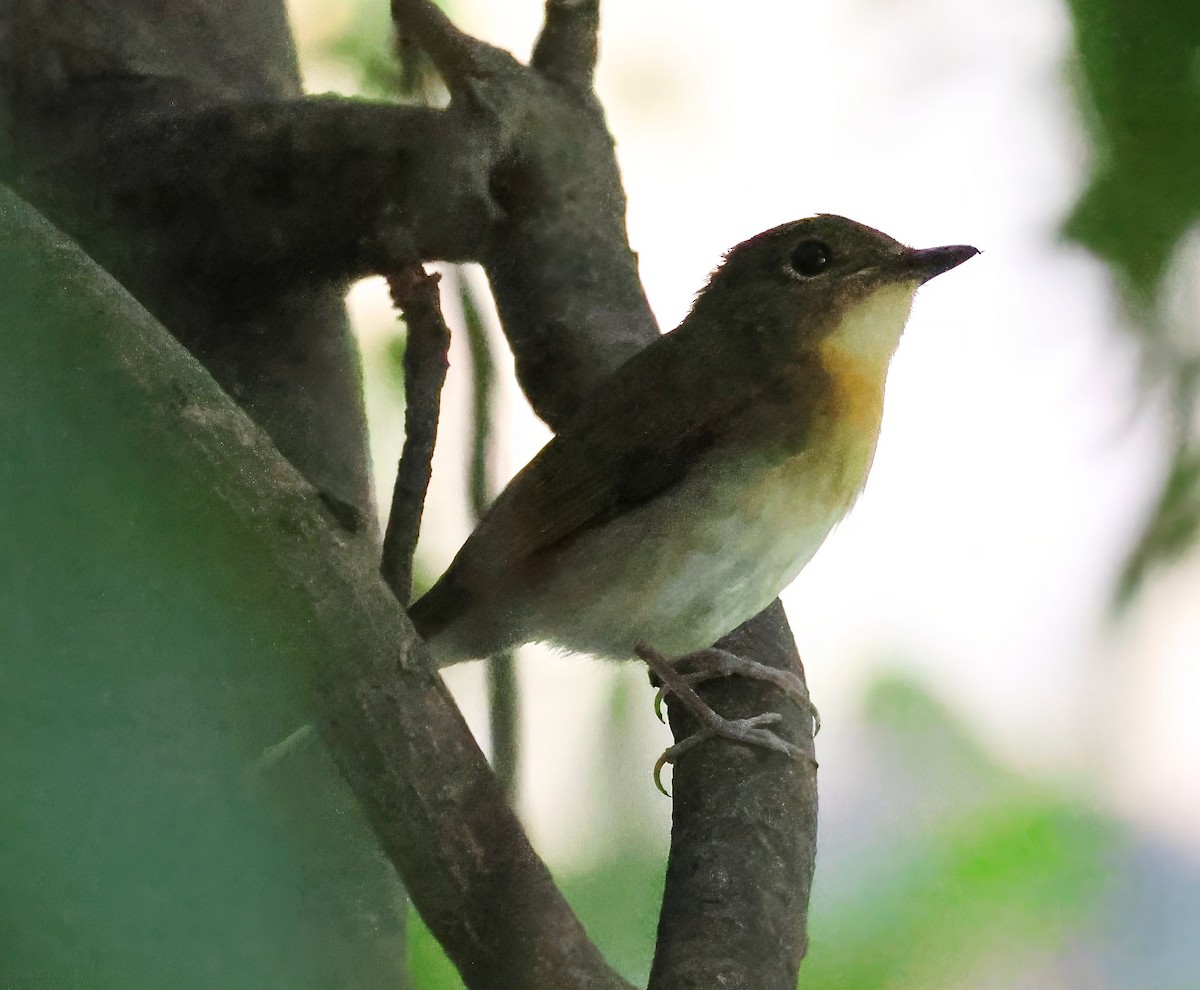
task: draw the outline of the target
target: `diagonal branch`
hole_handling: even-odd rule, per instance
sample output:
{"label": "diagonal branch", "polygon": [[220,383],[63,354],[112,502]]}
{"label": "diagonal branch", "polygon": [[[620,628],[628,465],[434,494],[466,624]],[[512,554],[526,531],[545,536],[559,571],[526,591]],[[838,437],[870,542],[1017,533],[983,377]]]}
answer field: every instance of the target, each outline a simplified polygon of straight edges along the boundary
{"label": "diagonal branch", "polygon": [[262,550],[267,568],[277,573],[279,587],[303,593],[311,613],[301,660],[307,661],[308,707],[329,750],[352,789],[387,858],[396,866],[414,902],[473,990],[631,990],[607,967],[538,858],[400,604],[379,575],[376,541],[370,534],[349,535],[331,516],[325,501],[181,346],[117,283],[27,204],[0,186],[0,217],[5,218],[5,259],[20,259],[14,289],[35,300],[46,351],[71,356],[82,350],[113,379],[113,387],[159,451],[187,474],[187,486],[230,518],[230,539]]}
{"label": "diagonal branch", "polygon": [[[638,276],[636,257],[628,246],[624,218],[626,200],[602,111],[596,99],[535,69],[523,67],[508,55],[465,39],[428,0],[393,0],[397,29],[439,47],[440,62],[459,84],[450,106],[484,121],[500,147],[493,158],[490,189],[497,212],[477,259],[483,263],[516,361],[518,378],[537,413],[556,430],[568,419],[582,395],[653,338],[657,330]],[[540,56],[577,81],[593,59],[595,3],[550,3]]]}

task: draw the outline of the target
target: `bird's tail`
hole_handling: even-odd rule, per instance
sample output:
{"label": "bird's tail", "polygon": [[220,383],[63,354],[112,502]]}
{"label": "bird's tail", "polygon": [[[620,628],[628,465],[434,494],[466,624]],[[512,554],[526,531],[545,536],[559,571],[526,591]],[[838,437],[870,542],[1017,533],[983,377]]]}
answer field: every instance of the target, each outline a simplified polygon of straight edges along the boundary
{"label": "bird's tail", "polygon": [[459,582],[453,572],[448,572],[421,598],[410,607],[409,615],[418,633],[426,642],[433,654],[439,668],[468,660],[487,657],[516,645],[501,633],[506,624],[494,621],[487,603]]}

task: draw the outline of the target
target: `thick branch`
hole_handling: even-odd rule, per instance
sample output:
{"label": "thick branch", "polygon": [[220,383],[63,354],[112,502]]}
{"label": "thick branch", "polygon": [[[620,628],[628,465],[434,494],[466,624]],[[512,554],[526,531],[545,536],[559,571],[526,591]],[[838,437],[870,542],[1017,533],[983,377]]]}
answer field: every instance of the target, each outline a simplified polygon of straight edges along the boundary
{"label": "thick branch", "polygon": [[472,990],[558,989],[629,990],[603,963],[527,841],[502,792],[399,604],[378,574],[377,542],[368,536],[349,536],[331,515],[325,502],[184,350],[127,293],[27,205],[0,187],[0,214],[5,220],[7,273],[17,278],[26,295],[39,299],[41,328],[62,338],[46,349],[68,355],[86,346],[90,361],[117,379],[148,435],[194,476],[188,487],[225,502],[241,530],[230,537],[266,549],[283,587],[304,589],[313,609],[311,713],[389,859],[396,864],[421,913],[449,951]]}
{"label": "thick branch", "polygon": [[[746,717],[766,711],[782,712],[785,720],[775,729],[803,750],[803,758],[794,762],[764,751],[708,740],[689,752],[676,766],[672,778],[673,807],[672,846],[650,986],[653,990],[699,990],[716,987],[750,990],[792,990],[807,944],[806,915],[815,859],[817,796],[811,718],[780,692],[762,684],[732,679],[708,683],[700,689],[710,703],[730,717]],[[779,601],[720,642],[720,646],[742,656],[780,661],[803,678],[803,669]],[[697,724],[679,708],[671,706],[671,723],[677,739],[694,732]]]}
{"label": "thick branch", "polygon": [[516,360],[518,376],[537,413],[554,428],[561,427],[581,396],[653,337],[657,330],[638,278],[636,260],[627,243],[624,221],[625,199],[602,110],[587,85],[595,55],[596,2],[558,0],[547,5],[547,21],[534,56],[540,69],[522,67],[509,57],[457,56],[452,53],[475,50],[428,0],[394,0],[393,11],[398,30],[418,40],[428,38],[443,72],[453,73],[453,106],[486,121],[503,149],[492,172],[490,189],[499,212],[481,256]]}
{"label": "thick branch", "polygon": [[496,212],[491,200],[488,137],[466,114],[330,97],[200,105],[188,111],[147,109],[137,101],[110,101],[101,125],[80,112],[79,104],[62,105],[56,127],[43,125],[20,134],[23,167],[14,178],[84,236],[90,247],[120,264],[130,242],[155,244],[155,268],[170,268],[175,278],[194,284],[216,285],[241,303],[300,280],[342,283],[386,268],[398,256],[453,259],[478,258]]}
{"label": "thick branch", "polygon": [[603,115],[594,98],[534,81],[525,100],[531,113],[514,141],[516,152],[497,169],[492,187],[505,214],[496,226],[483,261],[507,336],[514,351],[519,381],[538,414],[553,428],[560,429],[585,394],[655,336],[657,329],[638,276],[636,258],[627,243],[624,221],[625,198]]}

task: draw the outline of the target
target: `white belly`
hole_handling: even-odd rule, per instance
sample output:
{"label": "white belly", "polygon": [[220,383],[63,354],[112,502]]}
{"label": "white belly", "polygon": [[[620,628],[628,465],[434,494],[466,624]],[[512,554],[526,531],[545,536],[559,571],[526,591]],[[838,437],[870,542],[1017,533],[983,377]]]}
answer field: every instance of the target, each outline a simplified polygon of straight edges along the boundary
{"label": "white belly", "polygon": [[646,645],[672,657],[704,648],[766,607],[799,573],[850,507],[865,480],[875,443],[844,451],[835,463],[806,461],[805,455],[757,476],[756,484],[713,486],[702,473],[680,486],[678,491],[607,525],[602,541],[594,532],[582,536],[540,598],[535,622],[537,637],[575,651],[620,658],[629,657],[636,646]]}

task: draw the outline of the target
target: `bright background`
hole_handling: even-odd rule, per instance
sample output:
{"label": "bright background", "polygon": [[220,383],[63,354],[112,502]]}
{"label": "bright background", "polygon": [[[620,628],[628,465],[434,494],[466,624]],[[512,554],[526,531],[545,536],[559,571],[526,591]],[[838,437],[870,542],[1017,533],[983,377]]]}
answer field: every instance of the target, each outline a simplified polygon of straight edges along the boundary
{"label": "bright background", "polygon": [[[884,426],[872,477],[859,504],[784,597],[824,726],[820,738],[822,827],[806,984],[845,987],[1194,987],[1200,984],[1200,556],[1152,570],[1123,611],[1113,605],[1121,572],[1153,513],[1181,426],[1169,398],[1172,375],[1146,372],[1147,320],[1195,353],[1197,251],[1176,254],[1156,308],[1134,311],[1108,264],[1060,234],[1096,163],[1110,153],[1085,129],[1086,105],[1070,9],[1054,0],[801,3],[605,0],[599,82],[629,196],[628,227],[650,301],[664,329],[675,326],[723,250],[761,229],[814,212],[841,212],[918,246],[970,241],[985,254],[923,289],[890,375]],[[519,806],[534,839],[614,964],[644,983],[670,810],[650,784],[649,767],[670,736],[654,719],[644,671],[529,652],[519,662],[523,717]],[[354,0],[290,0],[309,90],[361,92],[366,65],[387,48],[386,3]],[[397,333],[381,283],[363,282],[349,300],[364,350],[378,484],[389,492],[403,412],[389,357]],[[445,566],[469,529],[462,482],[469,387],[456,343],[423,556],[431,575]],[[539,26],[540,3],[456,0],[449,10],[463,28],[525,57]],[[501,363],[499,474],[512,475],[547,438]],[[445,675],[485,745],[487,718],[481,664]],[[421,935],[413,949],[423,987],[454,984]]]}

